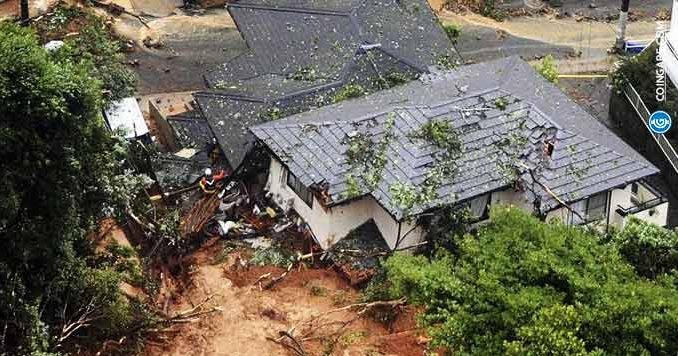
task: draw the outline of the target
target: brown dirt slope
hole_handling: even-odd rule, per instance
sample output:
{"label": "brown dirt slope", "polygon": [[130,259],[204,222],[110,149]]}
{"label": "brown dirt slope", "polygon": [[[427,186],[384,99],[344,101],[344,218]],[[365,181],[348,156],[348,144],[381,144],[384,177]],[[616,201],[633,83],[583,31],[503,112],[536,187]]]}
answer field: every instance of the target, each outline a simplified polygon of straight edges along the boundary
{"label": "brown dirt slope", "polygon": [[[267,339],[267,337],[277,337],[279,332],[289,330],[292,326],[339,307],[359,301],[360,295],[333,271],[322,269],[294,269],[285,279],[270,290],[261,290],[254,284],[261,274],[270,273],[275,277],[284,271],[280,268],[267,266],[244,269],[238,261],[247,255],[236,252],[231,253],[223,264],[213,264],[218,249],[212,248],[197,252],[192,259],[194,263],[191,286],[172,302],[168,309],[169,315],[190,309],[213,294],[210,304],[222,308],[221,312],[210,314],[192,322],[176,325],[165,331],[164,342],[150,342],[142,354],[147,355],[205,356],[228,355],[294,355],[291,351]],[[328,354],[328,340],[321,338],[303,343],[308,355],[424,355],[425,341],[415,329],[413,311],[408,308],[394,324],[392,332],[385,326],[369,319],[363,318],[351,323],[337,339],[334,350]],[[356,311],[333,313],[329,320],[333,322],[347,321],[356,318]]]}

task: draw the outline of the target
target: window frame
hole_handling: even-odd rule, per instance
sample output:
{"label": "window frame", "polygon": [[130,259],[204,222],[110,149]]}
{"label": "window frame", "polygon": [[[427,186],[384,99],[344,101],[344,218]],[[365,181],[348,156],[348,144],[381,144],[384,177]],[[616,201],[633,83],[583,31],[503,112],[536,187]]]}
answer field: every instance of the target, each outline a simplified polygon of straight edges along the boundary
{"label": "window frame", "polygon": [[642,204],[642,200],[640,198],[640,185],[638,182],[635,182],[631,183],[631,188],[630,203],[634,205],[634,206],[638,206]]}
{"label": "window frame", "polygon": [[313,194],[311,190],[300,181],[298,177],[291,172],[288,168],[285,168],[285,173],[284,177],[286,186],[292,190],[309,208],[313,208]]}
{"label": "window frame", "polygon": [[[604,220],[608,217],[609,213],[608,208],[609,196],[609,192],[605,191],[607,192],[602,192],[588,197],[586,205],[586,223]],[[593,208],[602,209],[602,215],[597,217],[593,218],[591,212],[592,207],[591,205],[592,199],[596,198],[604,195],[604,200],[602,201],[602,205],[594,206]]]}
{"label": "window frame", "polygon": [[[597,193],[588,197],[574,202],[569,205],[573,208],[585,219],[581,221],[575,221],[579,219],[574,212],[570,211],[568,213],[568,225],[576,226],[577,225],[586,225],[593,222],[603,221],[609,219],[609,212],[610,194],[609,190],[604,192]],[[592,199],[603,195],[605,198],[600,205],[592,207]],[[595,208],[602,209],[602,215],[593,217],[590,210]],[[581,211],[576,209],[579,204],[583,205]]]}
{"label": "window frame", "polygon": [[490,217],[490,213],[492,202],[492,192],[483,194],[470,199],[464,203],[462,203],[462,206],[472,213],[471,205],[473,200],[479,199],[483,197],[487,197],[487,201],[480,216],[472,216],[471,218],[474,223],[488,220]]}

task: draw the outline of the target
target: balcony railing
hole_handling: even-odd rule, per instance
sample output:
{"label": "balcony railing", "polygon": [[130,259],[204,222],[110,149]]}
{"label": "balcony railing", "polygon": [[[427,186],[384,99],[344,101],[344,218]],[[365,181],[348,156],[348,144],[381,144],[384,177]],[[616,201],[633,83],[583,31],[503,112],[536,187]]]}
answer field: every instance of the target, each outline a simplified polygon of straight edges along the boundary
{"label": "balcony railing", "polygon": [[639,117],[656,142],[677,174],[678,172],[678,154],[666,137],[662,134],[657,134],[652,131],[649,126],[649,119],[651,115],[648,109],[640,96],[635,89],[632,84],[627,81],[623,91],[626,97],[634,108]]}
{"label": "balcony railing", "polygon": [[647,210],[651,209],[668,202],[667,198],[661,197],[656,198],[631,207],[625,208],[619,205],[616,210],[617,213],[622,216],[625,217],[629,215],[634,215]]}

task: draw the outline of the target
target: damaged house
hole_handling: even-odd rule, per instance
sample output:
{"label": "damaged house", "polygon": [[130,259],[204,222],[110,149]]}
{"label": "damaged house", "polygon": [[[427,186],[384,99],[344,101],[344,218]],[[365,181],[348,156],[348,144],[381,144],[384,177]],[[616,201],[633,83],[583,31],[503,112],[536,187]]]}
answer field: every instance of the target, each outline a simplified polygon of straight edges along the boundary
{"label": "damaged house", "polygon": [[272,155],[267,185],[270,196],[282,209],[293,209],[304,219],[323,248],[329,247],[366,222],[374,222],[391,249],[407,248],[423,240],[439,209],[451,206],[465,206],[478,221],[487,219],[490,205],[510,204],[532,212],[548,221],[557,219],[571,225],[623,226],[630,216],[666,226],[668,202],[644,179],[659,172],[655,167],[516,56],[491,62],[460,67],[451,71],[432,74],[405,85],[255,126],[251,130],[260,145]]}
{"label": "damaged house", "polygon": [[341,100],[401,84],[429,72],[434,65],[449,66],[456,63],[458,57],[449,39],[426,0],[240,0],[229,3],[228,9],[249,50],[205,75],[205,80],[209,90],[193,94],[201,116],[209,126],[231,167],[235,169],[241,164],[251,145],[251,137],[247,131],[249,127]]}

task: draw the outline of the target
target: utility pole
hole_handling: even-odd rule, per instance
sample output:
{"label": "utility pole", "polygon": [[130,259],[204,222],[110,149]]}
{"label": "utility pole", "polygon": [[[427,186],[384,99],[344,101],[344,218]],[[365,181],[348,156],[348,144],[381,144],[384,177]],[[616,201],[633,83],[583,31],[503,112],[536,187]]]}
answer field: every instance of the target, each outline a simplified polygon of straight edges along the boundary
{"label": "utility pole", "polygon": [[630,0],[622,0],[619,18],[619,25],[617,35],[616,44],[616,48],[620,50],[624,49],[625,42],[626,28],[628,19],[628,15],[629,7]]}
{"label": "utility pole", "polygon": [[24,26],[28,24],[29,16],[29,0],[20,0],[21,22]]}

